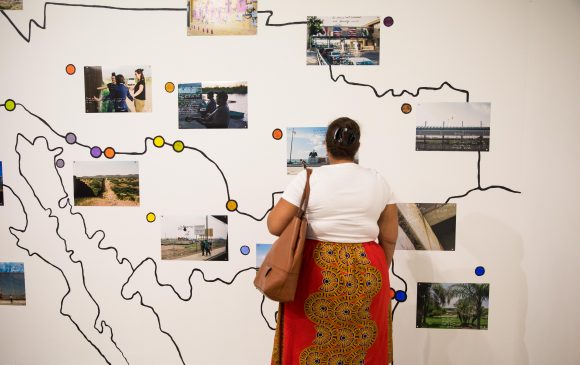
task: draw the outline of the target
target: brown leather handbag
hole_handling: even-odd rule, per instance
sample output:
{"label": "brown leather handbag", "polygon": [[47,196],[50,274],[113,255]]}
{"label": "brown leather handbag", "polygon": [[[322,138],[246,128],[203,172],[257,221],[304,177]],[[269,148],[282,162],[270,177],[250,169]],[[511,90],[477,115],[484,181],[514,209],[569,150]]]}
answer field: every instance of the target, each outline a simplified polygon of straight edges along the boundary
{"label": "brown leather handbag", "polygon": [[280,302],[289,302],[294,300],[296,290],[300,271],[303,251],[306,238],[307,228],[307,220],[305,216],[305,212],[308,204],[310,189],[309,181],[312,170],[307,168],[306,183],[299,210],[274,243],[257,272],[254,284],[265,296],[272,300]]}

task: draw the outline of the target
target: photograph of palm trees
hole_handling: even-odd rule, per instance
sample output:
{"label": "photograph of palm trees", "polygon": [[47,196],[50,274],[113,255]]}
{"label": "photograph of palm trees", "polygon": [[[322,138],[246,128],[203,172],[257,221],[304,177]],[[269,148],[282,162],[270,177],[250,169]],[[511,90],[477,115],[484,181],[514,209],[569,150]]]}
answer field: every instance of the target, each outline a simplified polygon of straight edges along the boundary
{"label": "photograph of palm trees", "polygon": [[417,328],[462,329],[488,330],[489,303],[489,284],[461,283],[429,283],[421,282],[417,284],[417,300],[416,323]]}
{"label": "photograph of palm trees", "polygon": [[396,249],[403,250],[421,250],[444,251],[455,251],[456,223],[456,204],[452,203],[397,203],[399,219],[399,232],[396,244]]}
{"label": "photograph of palm trees", "polygon": [[309,16],[307,20],[307,43],[306,52],[308,65],[378,65],[380,52],[380,18],[375,16],[329,16],[325,17]]}
{"label": "photograph of palm trees", "polygon": [[416,151],[489,151],[490,137],[490,125],[491,103],[479,102],[440,102],[436,103],[419,103],[414,111],[416,118]]}

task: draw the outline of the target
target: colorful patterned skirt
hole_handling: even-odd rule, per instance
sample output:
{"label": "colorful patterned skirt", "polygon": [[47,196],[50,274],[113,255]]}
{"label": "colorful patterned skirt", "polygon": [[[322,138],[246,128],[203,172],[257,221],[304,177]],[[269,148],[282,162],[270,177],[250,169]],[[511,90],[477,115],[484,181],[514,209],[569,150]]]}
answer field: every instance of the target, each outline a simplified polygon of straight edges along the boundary
{"label": "colorful patterned skirt", "polygon": [[333,243],[308,240],[305,246],[297,292],[294,301],[280,305],[272,359],[272,365],[386,365],[392,362],[392,337],[390,301],[390,284],[384,251],[380,245],[374,242],[360,243]]}

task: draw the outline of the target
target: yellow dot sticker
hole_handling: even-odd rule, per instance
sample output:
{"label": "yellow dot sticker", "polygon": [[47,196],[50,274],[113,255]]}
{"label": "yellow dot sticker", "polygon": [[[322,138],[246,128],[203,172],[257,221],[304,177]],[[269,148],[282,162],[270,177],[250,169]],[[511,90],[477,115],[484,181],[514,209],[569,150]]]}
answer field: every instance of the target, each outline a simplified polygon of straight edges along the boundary
{"label": "yellow dot sticker", "polygon": [[156,215],[153,213],[151,212],[146,215],[146,220],[150,223],[154,222],[156,219]]}
{"label": "yellow dot sticker", "polygon": [[156,147],[160,148],[164,146],[165,142],[164,138],[162,136],[158,136],[153,139],[153,143]]}
{"label": "yellow dot sticker", "polygon": [[175,141],[173,144],[173,149],[177,152],[182,152],[184,149],[184,143],[181,141]]}
{"label": "yellow dot sticker", "polygon": [[8,99],[5,103],[5,108],[7,111],[11,111],[15,110],[16,104],[14,101],[15,100]]}
{"label": "yellow dot sticker", "polygon": [[227,210],[231,211],[235,211],[237,209],[238,205],[236,201],[234,200],[229,200],[226,205]]}

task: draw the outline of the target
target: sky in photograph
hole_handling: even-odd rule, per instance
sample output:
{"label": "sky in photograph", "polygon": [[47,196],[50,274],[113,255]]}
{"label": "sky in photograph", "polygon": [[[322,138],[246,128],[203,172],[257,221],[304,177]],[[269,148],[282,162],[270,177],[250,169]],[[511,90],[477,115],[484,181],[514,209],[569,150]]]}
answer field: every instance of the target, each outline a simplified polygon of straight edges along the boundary
{"label": "sky in photograph", "polygon": [[73,172],[76,177],[88,177],[102,175],[135,175],[139,173],[138,162],[136,161],[108,161],[104,162],[90,161],[81,162],[75,161],[73,167]]}
{"label": "sky in photograph", "polygon": [[144,71],[144,77],[151,77],[151,66],[136,65],[130,66],[124,65],[126,66],[101,66],[103,78],[104,82],[110,82],[111,78],[111,73],[114,72],[117,74],[122,74],[126,80],[130,78],[135,78],[134,74],[136,69],[142,68]]}
{"label": "sky in photograph", "polygon": [[272,245],[273,244],[256,244],[256,266],[259,267],[263,262],[267,253],[268,253]]}
{"label": "sky in photograph", "polygon": [[362,27],[373,21],[376,21],[380,18],[377,16],[325,16],[327,17],[320,16],[316,17],[322,20],[322,26],[339,26],[358,27]]}
{"label": "sky in photograph", "polygon": [[327,127],[299,127],[297,128],[288,128],[286,133],[287,143],[287,159],[290,159],[290,151],[292,146],[292,160],[299,159],[308,159],[309,153],[314,150],[318,153],[318,157],[326,157],[325,134],[326,136]]}
{"label": "sky in photograph", "polygon": [[4,176],[3,175],[2,162],[2,161],[0,161],[0,177]]}
{"label": "sky in photograph", "polygon": [[481,122],[482,127],[490,127],[491,103],[465,102],[454,103],[452,102],[442,102],[440,103],[422,103],[418,104],[413,112],[416,114],[416,127],[425,126],[425,121],[427,126],[442,126],[444,121],[446,127],[461,127],[462,123],[464,127],[479,127]]}
{"label": "sky in photograph", "polygon": [[23,263],[9,262],[0,262],[0,273],[23,273],[24,271],[24,267]]}
{"label": "sky in photograph", "polygon": [[[193,226],[202,225],[205,227],[206,221],[206,215],[186,215],[182,216],[161,216],[161,238],[167,238],[174,239],[179,237],[186,238],[195,238],[195,231]],[[213,228],[213,238],[217,238],[226,239],[228,234],[228,225],[215,218],[208,214],[208,228]],[[192,226],[187,228],[188,235],[185,230],[178,228],[184,226]]]}

